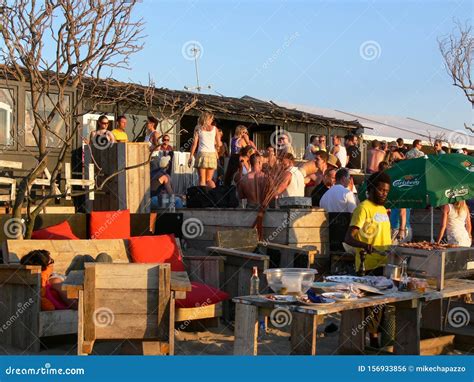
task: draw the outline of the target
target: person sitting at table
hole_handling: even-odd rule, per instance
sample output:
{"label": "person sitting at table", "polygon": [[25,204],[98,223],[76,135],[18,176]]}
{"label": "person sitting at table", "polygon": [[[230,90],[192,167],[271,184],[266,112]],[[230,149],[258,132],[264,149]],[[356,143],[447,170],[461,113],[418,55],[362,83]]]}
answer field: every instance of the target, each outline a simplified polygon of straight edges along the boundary
{"label": "person sitting at table", "polygon": [[442,206],[442,217],[441,226],[437,242],[440,243],[446,231],[446,234],[448,243],[463,247],[471,247],[472,243],[471,226],[470,211],[465,201],[458,201],[453,204],[449,204]]}
{"label": "person sitting at table", "polygon": [[238,184],[238,191],[239,199],[247,199],[247,208],[256,209],[261,204],[265,187],[266,178],[264,173],[262,171],[262,162],[260,154],[255,153],[250,156],[250,161],[251,171],[245,176],[241,180]]}

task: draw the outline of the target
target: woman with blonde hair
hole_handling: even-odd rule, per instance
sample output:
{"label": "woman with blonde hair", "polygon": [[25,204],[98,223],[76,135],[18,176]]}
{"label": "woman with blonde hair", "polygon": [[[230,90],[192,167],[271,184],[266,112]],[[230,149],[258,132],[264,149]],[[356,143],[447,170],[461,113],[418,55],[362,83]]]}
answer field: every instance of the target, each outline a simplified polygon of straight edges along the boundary
{"label": "woman with blonde hair", "polygon": [[215,188],[215,184],[213,180],[214,172],[217,168],[218,150],[220,146],[220,138],[217,132],[217,128],[213,125],[214,115],[208,111],[203,111],[200,116],[196,127],[194,133],[190,156],[188,162],[188,166],[191,167],[192,161],[197,148],[197,153],[194,167],[195,166],[198,170],[199,180],[199,185]]}
{"label": "woman with blonde hair", "polygon": [[442,206],[442,216],[441,227],[437,242],[440,243],[446,230],[447,242],[456,245],[463,247],[470,247],[472,243],[470,214],[469,209],[465,201],[458,201],[453,204],[449,204]]}
{"label": "woman with blonde hair", "polygon": [[256,146],[250,139],[248,133],[247,127],[243,125],[238,125],[235,129],[234,135],[231,141],[231,154],[225,175],[224,184],[229,187],[232,183],[233,178],[236,172],[238,171],[240,164],[239,160],[240,156],[240,150],[247,146],[251,146],[256,152],[257,150]]}

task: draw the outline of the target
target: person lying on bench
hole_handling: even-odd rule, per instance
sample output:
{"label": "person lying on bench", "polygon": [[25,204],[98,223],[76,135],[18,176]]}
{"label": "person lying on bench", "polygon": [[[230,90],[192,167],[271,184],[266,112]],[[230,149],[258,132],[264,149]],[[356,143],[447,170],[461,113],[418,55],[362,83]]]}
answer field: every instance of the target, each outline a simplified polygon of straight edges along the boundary
{"label": "person lying on bench", "polygon": [[54,261],[51,257],[49,251],[45,250],[33,250],[21,258],[20,263],[23,265],[30,265],[41,266],[41,310],[46,311],[72,309],[77,309],[77,301],[68,299],[64,291],[61,290],[61,286],[64,280],[63,276],[53,273],[53,267]]}
{"label": "person lying on bench", "polygon": [[[54,259],[50,255],[49,251],[45,250],[34,250],[22,257],[20,261],[21,265],[32,265],[41,266],[41,310],[46,311],[72,309],[77,309],[77,300],[67,298],[66,292],[62,289],[62,285],[65,280],[65,276],[53,272]],[[84,264],[87,262],[94,262],[113,263],[112,258],[107,253],[100,253],[95,259],[89,255],[78,255],[74,257],[70,265],[66,271],[66,276],[72,271],[83,271],[85,268]]]}

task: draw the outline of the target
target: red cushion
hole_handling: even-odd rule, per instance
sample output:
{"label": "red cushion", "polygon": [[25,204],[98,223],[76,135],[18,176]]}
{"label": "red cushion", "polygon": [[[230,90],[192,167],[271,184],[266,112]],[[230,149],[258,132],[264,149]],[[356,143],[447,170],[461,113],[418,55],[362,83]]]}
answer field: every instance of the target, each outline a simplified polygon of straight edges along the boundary
{"label": "red cushion", "polygon": [[120,210],[118,211],[93,211],[90,215],[90,239],[130,239],[130,214],[129,210]]}
{"label": "red cushion", "polygon": [[130,237],[130,254],[133,262],[138,263],[170,263],[172,271],[185,271],[185,269],[179,249],[176,243],[174,235],[170,234],[166,235],[150,236]]}
{"label": "red cushion", "polygon": [[31,239],[42,240],[79,240],[78,236],[75,236],[72,230],[68,221],[64,221],[64,222],[51,226],[41,229],[37,230],[32,233]]}
{"label": "red cushion", "polygon": [[191,292],[186,292],[186,299],[182,300],[176,300],[176,306],[183,308],[201,307],[202,306],[212,305],[230,298],[229,294],[211,286],[197,282],[191,282],[192,288]]}

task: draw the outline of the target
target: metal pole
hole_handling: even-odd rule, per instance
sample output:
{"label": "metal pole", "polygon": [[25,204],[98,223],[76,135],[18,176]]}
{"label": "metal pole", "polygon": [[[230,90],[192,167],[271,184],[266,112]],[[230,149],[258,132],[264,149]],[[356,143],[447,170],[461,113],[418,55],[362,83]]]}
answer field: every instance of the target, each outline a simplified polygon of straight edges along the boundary
{"label": "metal pole", "polygon": [[430,208],[431,212],[431,243],[434,243],[434,227],[433,229],[434,223],[434,218],[433,214],[434,214],[432,205]]}

